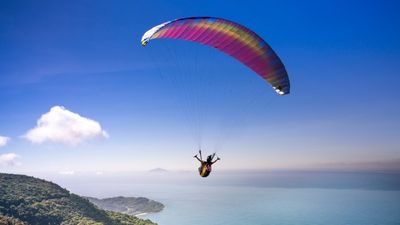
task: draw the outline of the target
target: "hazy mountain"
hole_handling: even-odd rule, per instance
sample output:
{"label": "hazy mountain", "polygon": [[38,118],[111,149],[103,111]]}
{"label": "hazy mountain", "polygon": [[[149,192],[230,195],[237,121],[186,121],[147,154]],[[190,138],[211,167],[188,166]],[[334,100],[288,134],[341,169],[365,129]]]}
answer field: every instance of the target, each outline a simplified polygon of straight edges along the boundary
{"label": "hazy mountain", "polygon": [[168,172],[168,170],[161,168],[155,168],[148,171],[150,172],[157,173],[161,173]]}

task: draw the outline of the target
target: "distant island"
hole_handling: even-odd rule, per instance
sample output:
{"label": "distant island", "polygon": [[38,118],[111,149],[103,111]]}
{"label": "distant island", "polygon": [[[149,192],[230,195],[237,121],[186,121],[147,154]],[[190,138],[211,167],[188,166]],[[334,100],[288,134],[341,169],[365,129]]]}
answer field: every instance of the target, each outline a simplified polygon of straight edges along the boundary
{"label": "distant island", "polygon": [[[0,224],[29,225],[74,225],[78,224],[91,225],[157,225],[149,220],[145,220],[126,214],[101,209],[93,204],[89,200],[72,193],[56,184],[40,179],[28,176],[0,173]],[[149,204],[146,204],[144,198],[134,198],[137,199],[150,209],[159,209],[161,203],[155,202],[147,199]]]}
{"label": "distant island", "polygon": [[168,170],[161,168],[156,168],[149,170],[149,172],[156,173],[161,173],[168,172]]}
{"label": "distant island", "polygon": [[102,209],[107,210],[118,212],[126,214],[135,216],[147,213],[156,213],[162,211],[164,207],[162,203],[145,198],[141,197],[123,197],[119,197],[109,198],[100,199],[91,197],[86,197],[89,201],[97,206]]}

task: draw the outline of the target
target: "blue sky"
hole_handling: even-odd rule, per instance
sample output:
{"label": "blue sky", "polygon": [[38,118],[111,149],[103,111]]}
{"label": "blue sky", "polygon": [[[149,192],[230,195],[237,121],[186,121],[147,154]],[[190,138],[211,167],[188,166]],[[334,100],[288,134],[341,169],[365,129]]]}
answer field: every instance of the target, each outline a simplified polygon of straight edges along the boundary
{"label": "blue sky", "polygon": [[[339,168],[344,165],[350,168],[391,165],[400,159],[400,119],[400,92],[398,88],[400,65],[400,26],[399,3],[392,1],[250,1],[229,4],[224,1],[203,1],[194,3],[190,1],[10,1],[0,3],[0,135],[11,138],[0,150],[0,154],[16,154],[17,165],[3,162],[2,170],[14,172],[47,171],[101,171],[144,170],[159,167],[176,170],[194,169],[198,165],[191,159],[200,144],[196,123],[203,125],[201,145],[205,152],[217,151],[222,156],[221,169],[288,169]],[[140,44],[141,35],[151,27],[168,20],[188,16],[215,16],[235,21],[252,29],[265,39],[278,54],[287,68],[292,86],[292,92],[289,96],[279,97],[254,74],[238,62],[210,48],[194,44],[165,40],[155,41],[144,49]],[[93,138],[74,145],[53,142],[33,143],[23,137],[43,114],[48,113],[53,106],[64,106],[67,110],[98,122],[109,137]],[[179,69],[174,68],[178,63],[165,52],[171,48],[180,65]]]}

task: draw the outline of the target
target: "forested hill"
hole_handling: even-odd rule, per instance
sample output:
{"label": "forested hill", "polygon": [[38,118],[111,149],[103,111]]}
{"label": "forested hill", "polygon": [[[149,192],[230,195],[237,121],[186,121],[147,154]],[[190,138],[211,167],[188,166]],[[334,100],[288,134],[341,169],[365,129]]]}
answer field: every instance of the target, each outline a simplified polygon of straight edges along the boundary
{"label": "forested hill", "polygon": [[57,225],[75,225],[79,224],[84,225],[89,225],[93,224],[100,225],[155,225],[149,220],[143,220],[133,216],[104,210],[98,208],[87,200],[77,195],[71,193],[67,190],[62,188],[56,184],[43,180],[23,175],[17,175],[0,173],[0,224]]}

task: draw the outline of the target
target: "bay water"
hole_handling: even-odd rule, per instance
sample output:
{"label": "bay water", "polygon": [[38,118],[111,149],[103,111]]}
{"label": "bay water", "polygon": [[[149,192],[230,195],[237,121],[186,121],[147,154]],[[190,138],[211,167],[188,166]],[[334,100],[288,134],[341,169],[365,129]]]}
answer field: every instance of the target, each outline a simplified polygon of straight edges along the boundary
{"label": "bay water", "polygon": [[58,177],[56,182],[77,194],[102,198],[118,196],[142,196],[164,203],[165,209],[161,212],[152,214],[140,215],[139,217],[151,220],[161,225],[312,225],[400,225],[400,178],[399,174],[331,173],[256,173],[240,174],[230,173],[211,176],[205,179],[196,176],[192,173],[170,173],[166,172],[157,174],[104,175],[93,178],[74,176],[63,178]]}

